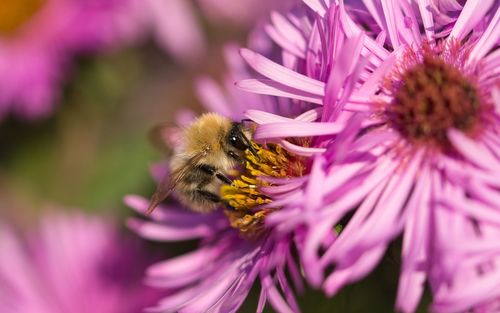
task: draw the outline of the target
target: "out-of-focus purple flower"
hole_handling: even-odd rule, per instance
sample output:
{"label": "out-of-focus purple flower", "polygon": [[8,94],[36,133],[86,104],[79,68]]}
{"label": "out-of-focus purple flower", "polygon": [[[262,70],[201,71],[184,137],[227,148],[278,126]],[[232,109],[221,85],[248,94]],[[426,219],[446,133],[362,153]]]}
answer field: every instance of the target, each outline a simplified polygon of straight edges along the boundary
{"label": "out-of-focus purple flower", "polygon": [[242,0],[238,1],[218,0],[198,0],[198,2],[204,12],[204,14],[214,22],[228,22],[245,26],[250,26],[258,20],[266,18],[269,12],[274,9],[280,9],[293,2],[295,0],[278,0],[262,1]]}
{"label": "out-of-focus purple flower", "polygon": [[72,59],[76,54],[100,51],[121,47],[147,35],[148,32],[153,32],[159,44],[179,59],[185,61],[196,60],[203,50],[203,39],[191,9],[185,1],[167,0],[88,0],[27,0],[23,1],[5,0],[0,5],[0,119],[10,112],[27,119],[41,118],[50,115],[61,93],[61,84],[71,66]]}
{"label": "out-of-focus purple flower", "polygon": [[177,59],[185,63],[195,63],[200,60],[206,44],[201,28],[198,22],[193,8],[189,1],[183,0],[135,0],[141,5],[145,7],[146,22],[149,23],[158,44]]}
{"label": "out-of-focus purple flower", "polygon": [[[368,274],[377,264],[392,240],[403,233],[402,264],[396,308],[404,312],[414,312],[428,281],[434,297],[432,308],[435,312],[465,311],[498,299],[500,292],[500,246],[498,239],[500,224],[500,158],[499,123],[500,119],[499,62],[500,11],[496,1],[468,1],[462,8],[458,3],[447,2],[450,6],[437,8],[431,1],[364,1],[365,7],[350,8],[342,3],[328,5],[329,1],[303,1],[311,10],[309,15],[274,14],[266,31],[282,49],[282,54],[296,57],[294,66],[284,62],[279,64],[249,50],[242,50],[242,56],[262,77],[239,82],[239,86],[254,93],[274,95],[317,104],[317,117],[306,123],[296,119],[285,119],[267,112],[247,112],[248,116],[262,125],[256,130],[255,139],[284,142],[285,138],[310,137],[316,151],[305,192],[283,200],[284,206],[296,208],[271,214],[266,221],[277,224],[287,222],[291,228],[306,224],[308,228],[301,253],[305,271],[310,282],[332,295],[347,283],[358,280]],[[340,224],[345,224],[339,235],[333,230]]]}
{"label": "out-of-focus purple flower", "polygon": [[22,235],[5,224],[0,225],[0,247],[2,254],[0,261],[0,311],[12,313],[65,313],[69,312],[136,313],[156,300],[158,292],[142,284],[142,272],[149,262],[138,242],[120,234],[115,224],[96,217],[91,217],[78,214],[51,213],[44,216],[37,230]]}
{"label": "out-of-focus purple flower", "polygon": [[137,31],[137,23],[132,22],[126,26],[125,16],[131,11],[131,1],[117,3],[101,1],[37,0],[27,1],[4,1],[0,6],[0,118],[11,112],[21,117],[29,119],[47,116],[51,113],[61,91],[60,85],[69,64],[71,54],[82,50],[99,49],[118,39],[122,40]]}

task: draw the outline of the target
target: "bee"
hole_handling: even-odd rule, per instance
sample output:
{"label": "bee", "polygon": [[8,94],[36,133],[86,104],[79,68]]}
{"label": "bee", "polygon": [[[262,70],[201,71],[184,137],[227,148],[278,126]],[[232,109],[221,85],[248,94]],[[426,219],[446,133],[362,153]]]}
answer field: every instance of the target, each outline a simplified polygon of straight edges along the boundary
{"label": "bee", "polygon": [[231,171],[245,162],[245,151],[249,150],[252,154],[257,154],[247,136],[251,134],[250,129],[244,127],[243,122],[234,122],[216,113],[205,113],[184,129],[180,137],[179,146],[174,152],[170,160],[170,173],[160,182],[151,198],[146,214],[148,215],[165,199],[173,192],[180,202],[190,209],[197,212],[206,213],[213,211],[222,203],[218,194],[222,184],[231,184],[232,180],[229,177]]}

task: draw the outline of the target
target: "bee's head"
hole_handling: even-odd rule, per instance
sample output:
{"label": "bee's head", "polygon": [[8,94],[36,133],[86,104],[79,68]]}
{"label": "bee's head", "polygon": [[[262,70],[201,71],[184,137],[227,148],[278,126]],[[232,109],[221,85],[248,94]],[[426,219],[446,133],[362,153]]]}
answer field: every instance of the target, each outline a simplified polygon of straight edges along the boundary
{"label": "bee's head", "polygon": [[228,134],[227,141],[230,146],[238,151],[234,151],[233,149],[229,150],[228,154],[232,157],[239,161],[240,163],[244,162],[242,157],[247,149],[253,154],[257,156],[257,154],[249,139],[247,138],[242,129],[242,123],[233,122],[230,130]]}

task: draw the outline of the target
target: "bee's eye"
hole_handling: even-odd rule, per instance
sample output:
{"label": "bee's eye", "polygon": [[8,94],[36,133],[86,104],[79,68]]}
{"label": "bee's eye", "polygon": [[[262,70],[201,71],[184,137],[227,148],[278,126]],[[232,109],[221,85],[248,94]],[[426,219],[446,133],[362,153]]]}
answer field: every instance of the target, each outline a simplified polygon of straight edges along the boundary
{"label": "bee's eye", "polygon": [[239,150],[245,150],[248,148],[247,144],[243,141],[241,137],[236,135],[230,135],[229,137],[229,141],[230,145]]}

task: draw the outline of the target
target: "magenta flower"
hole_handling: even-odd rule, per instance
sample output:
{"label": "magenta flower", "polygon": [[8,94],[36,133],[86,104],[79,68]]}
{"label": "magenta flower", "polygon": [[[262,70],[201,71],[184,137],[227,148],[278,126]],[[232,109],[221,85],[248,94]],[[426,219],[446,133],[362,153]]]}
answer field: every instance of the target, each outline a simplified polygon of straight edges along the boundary
{"label": "magenta flower", "polygon": [[[259,278],[261,285],[261,293],[257,311],[261,312],[267,300],[279,312],[299,312],[292,288],[285,275],[287,269],[301,289],[299,270],[292,257],[292,237],[281,238],[270,235],[252,240],[242,238],[238,230],[231,228],[226,216],[220,211],[208,215],[190,212],[186,209],[169,206],[159,206],[152,215],[153,221],[131,219],[129,226],[145,238],[159,241],[176,242],[199,239],[201,244],[197,250],[153,265],[147,272],[149,285],[162,288],[167,296],[153,308],[148,309],[149,312],[236,312],[243,302],[255,281]],[[125,199],[127,204],[141,213],[146,211],[149,201],[140,197],[130,196]]]}
{"label": "magenta flower", "polygon": [[0,6],[0,69],[0,118],[11,112],[21,117],[29,119],[47,116],[52,112],[54,104],[60,94],[60,85],[69,64],[71,53],[83,49],[101,47],[113,39],[124,37],[129,34],[133,24],[137,30],[137,22],[128,26],[124,25],[124,15],[131,9],[128,1],[119,5],[110,3],[105,5],[100,1],[71,1],[55,0],[41,1],[32,0],[23,2],[15,1],[3,2]]}
{"label": "magenta flower", "polygon": [[157,292],[142,284],[142,271],[149,262],[137,241],[125,237],[118,232],[116,225],[100,218],[74,214],[50,213],[43,217],[38,229],[24,235],[18,233],[5,224],[0,226],[0,247],[2,254],[0,261],[0,311],[12,313],[65,313],[69,312],[136,313],[157,299]]}
{"label": "magenta flower", "polygon": [[203,41],[195,20],[189,7],[177,1],[135,0],[120,1],[116,0],[28,0],[24,1],[6,0],[0,6],[0,118],[10,113],[26,119],[42,118],[50,115],[61,94],[61,85],[71,66],[72,59],[76,54],[88,52],[98,52],[112,48],[117,48],[143,37],[149,32],[153,32],[159,44],[183,60],[197,59],[203,48]]}
{"label": "magenta flower", "polygon": [[255,139],[286,143],[286,138],[307,137],[314,144],[306,149],[315,148],[314,159],[305,189],[282,201],[287,210],[271,214],[266,221],[273,224],[288,223],[290,230],[304,224],[308,227],[301,255],[308,280],[315,286],[321,286],[331,296],[347,283],[361,279],[376,266],[388,246],[396,237],[403,235],[402,264],[396,308],[404,312],[413,312],[423,292],[425,281],[429,283],[434,299],[432,310],[436,312],[466,311],[496,301],[500,292],[499,244],[500,200],[500,143],[499,139],[500,103],[498,64],[500,60],[498,46],[500,33],[498,4],[493,1],[480,2],[470,1],[462,7],[455,3],[440,7],[430,2],[365,1],[366,7],[352,8],[318,1],[303,1],[311,10],[308,15],[289,13],[285,15],[274,14],[271,24],[266,30],[282,49],[282,54],[295,57],[297,61],[279,64],[249,50],[242,50],[243,57],[263,77],[239,82],[239,87],[255,93],[273,95],[317,104],[317,116],[309,122],[284,118],[264,112],[250,111],[247,115],[261,125],[255,133]]}
{"label": "magenta flower", "polygon": [[[143,18],[146,25],[150,28],[157,43],[161,47],[179,61],[184,62],[184,64],[195,64],[202,59],[202,55],[205,51],[206,42],[201,27],[198,22],[195,12],[189,1],[181,0],[135,0],[140,12],[144,11]],[[131,18],[126,14],[125,19]]]}
{"label": "magenta flower", "polygon": [[[302,290],[302,279],[299,266],[293,256],[296,246],[302,242],[300,229],[283,234],[274,227],[266,227],[264,220],[269,206],[278,205],[280,196],[287,191],[292,192],[305,181],[303,177],[287,180],[276,175],[268,180],[283,181],[279,187],[268,186],[255,195],[241,195],[247,204],[259,202],[258,198],[270,205],[266,207],[253,206],[257,212],[244,214],[221,208],[210,214],[195,213],[177,204],[160,206],[151,215],[152,221],[134,218],[130,220],[129,226],[143,237],[157,241],[174,242],[189,240],[199,240],[199,247],[194,251],[165,261],[152,266],[147,272],[147,280],[151,285],[164,289],[166,297],[148,311],[155,312],[236,312],[256,281],[260,282],[261,290],[257,312],[262,312],[264,306],[268,301],[277,312],[300,312],[293,292]],[[227,91],[221,88],[209,78],[200,79],[197,88],[200,97],[208,109],[236,120],[241,120],[244,111],[250,108],[259,108],[282,114],[296,114],[298,110],[271,97],[265,97],[244,93],[234,88],[234,79],[248,77],[247,70],[235,46],[227,46],[226,55],[231,70],[226,79]],[[125,202],[140,213],[144,213],[150,201],[139,196],[128,196]],[[285,156],[283,151],[265,151],[261,156],[263,162],[273,162],[266,158],[270,155],[277,159]],[[170,128],[163,138],[174,146],[179,132]],[[177,122],[180,126],[191,122],[193,115],[182,114]],[[165,175],[165,167],[159,166],[152,171],[158,181]],[[297,164],[290,158],[283,167],[291,173]],[[281,110],[285,107],[289,112]]]}

